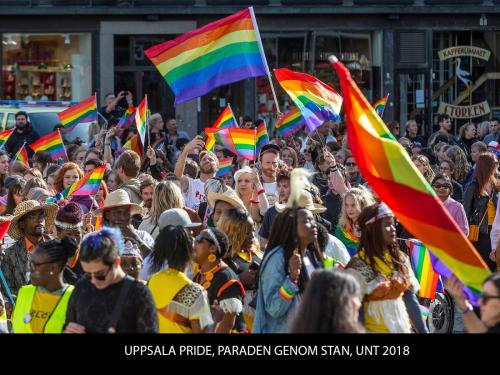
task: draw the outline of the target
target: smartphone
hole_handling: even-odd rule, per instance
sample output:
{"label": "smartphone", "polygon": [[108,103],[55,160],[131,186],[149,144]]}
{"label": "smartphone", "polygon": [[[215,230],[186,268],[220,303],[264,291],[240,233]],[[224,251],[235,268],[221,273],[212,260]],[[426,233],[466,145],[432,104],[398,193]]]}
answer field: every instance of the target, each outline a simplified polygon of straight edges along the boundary
{"label": "smartphone", "polygon": [[259,263],[255,261],[254,261],[250,264],[249,269],[253,271],[257,271],[260,267],[260,263]]}
{"label": "smartphone", "polygon": [[204,142],[206,142],[206,140],[208,137],[208,136],[205,131],[202,131],[199,135],[201,136]]}

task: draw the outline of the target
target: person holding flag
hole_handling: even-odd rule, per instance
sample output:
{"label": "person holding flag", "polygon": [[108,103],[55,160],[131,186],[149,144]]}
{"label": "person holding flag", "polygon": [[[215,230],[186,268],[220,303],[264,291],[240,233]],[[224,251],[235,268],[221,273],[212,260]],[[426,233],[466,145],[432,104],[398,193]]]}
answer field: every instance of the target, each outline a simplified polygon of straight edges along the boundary
{"label": "person holding flag", "polygon": [[[10,155],[14,155],[25,143],[30,144],[34,142],[40,138],[40,136],[33,128],[28,118],[28,114],[23,111],[18,111],[15,116],[15,130],[10,136],[6,142],[4,146],[7,151]],[[28,149],[27,152],[30,159],[33,155],[35,151]]]}

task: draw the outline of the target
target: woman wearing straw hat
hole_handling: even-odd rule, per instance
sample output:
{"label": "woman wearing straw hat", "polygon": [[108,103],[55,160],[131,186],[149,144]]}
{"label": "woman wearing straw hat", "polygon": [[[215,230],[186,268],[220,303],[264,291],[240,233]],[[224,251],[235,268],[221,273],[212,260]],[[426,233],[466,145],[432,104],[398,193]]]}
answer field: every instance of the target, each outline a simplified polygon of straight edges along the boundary
{"label": "woman wearing straw hat", "polygon": [[215,227],[219,221],[222,215],[232,208],[239,208],[245,210],[245,212],[248,212],[242,200],[238,196],[235,191],[230,188],[226,188],[228,189],[222,193],[210,191],[207,196],[210,207],[212,207],[212,213],[208,221],[208,227]]}
{"label": "woman wearing straw hat", "polygon": [[29,200],[20,203],[16,208],[8,232],[9,236],[18,242],[6,250],[6,254],[1,266],[2,271],[13,294],[17,294],[20,287],[29,283],[30,277],[30,272],[29,265],[31,254],[38,243],[48,240],[49,238],[46,234],[47,229],[53,225],[58,208],[57,204],[47,204],[43,205],[37,201]]}

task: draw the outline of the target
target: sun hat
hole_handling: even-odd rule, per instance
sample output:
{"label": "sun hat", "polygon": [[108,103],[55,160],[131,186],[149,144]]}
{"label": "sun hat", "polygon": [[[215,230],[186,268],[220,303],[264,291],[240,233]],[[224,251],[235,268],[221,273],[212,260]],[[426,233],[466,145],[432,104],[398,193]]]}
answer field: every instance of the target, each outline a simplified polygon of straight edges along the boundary
{"label": "sun hat", "polygon": [[102,208],[95,210],[95,216],[102,216],[104,211],[114,208],[126,206],[129,206],[131,210],[131,215],[138,214],[143,214],[144,210],[140,205],[131,202],[129,195],[124,189],[118,189],[110,193],[109,193],[104,202],[104,206]]}
{"label": "sun hat", "polygon": [[15,209],[14,213],[8,232],[9,236],[16,240],[20,240],[23,236],[23,232],[19,227],[19,220],[29,213],[39,210],[43,210],[46,218],[45,219],[46,226],[47,228],[53,225],[58,209],[58,205],[51,203],[46,204],[42,204],[35,200],[28,200],[20,203]]}
{"label": "sun hat", "polygon": [[234,190],[229,187],[225,192],[221,193],[213,192],[208,192],[207,199],[209,204],[213,209],[217,201],[223,201],[227,203],[236,208],[241,208],[247,210],[242,200],[238,196]]}

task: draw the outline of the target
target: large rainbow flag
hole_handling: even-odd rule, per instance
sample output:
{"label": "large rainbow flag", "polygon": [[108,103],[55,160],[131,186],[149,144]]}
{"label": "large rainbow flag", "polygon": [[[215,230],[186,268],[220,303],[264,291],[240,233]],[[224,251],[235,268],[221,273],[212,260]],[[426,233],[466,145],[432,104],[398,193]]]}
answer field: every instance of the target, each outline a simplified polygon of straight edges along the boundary
{"label": "large rainbow flag", "polygon": [[[345,66],[335,58],[331,57],[332,64],[340,78],[347,121],[347,129],[350,148],[360,171],[371,187],[392,210],[404,227],[423,243],[437,259],[459,278],[465,286],[464,291],[472,303],[477,303],[484,279],[490,274],[488,267],[452,218],[429,184],[412,163],[408,154],[393,136],[354,82]],[[434,263],[435,271],[440,272]]]}
{"label": "large rainbow flag", "polygon": [[291,98],[301,113],[305,121],[306,128],[311,132],[328,120],[338,120],[342,103],[342,98],[336,91],[319,80],[307,74],[292,71],[285,68],[274,70],[275,76],[282,87]]}
{"label": "large rainbow flag", "polygon": [[95,195],[99,190],[100,184],[104,176],[106,168],[106,164],[104,163],[98,167],[91,171],[90,171],[80,180],[67,187],[62,193],[64,198],[68,198],[73,195],[74,196],[82,196]]}
{"label": "large rainbow flag", "polygon": [[379,100],[373,104],[373,107],[379,116],[382,118],[389,96],[389,94],[387,94],[387,95]]}
{"label": "large rainbow flag", "polygon": [[64,144],[59,130],[56,130],[42,137],[33,143],[28,146],[36,152],[44,151],[50,154],[54,159],[61,158],[67,158]]}
{"label": "large rainbow flag", "polygon": [[14,131],[16,129],[14,128],[0,132],[0,148],[2,148],[5,144]]}
{"label": "large rainbow flag", "polygon": [[26,168],[30,168],[29,162],[29,158],[26,149],[26,142],[25,142],[15,155],[11,161],[11,163],[14,163],[16,161],[21,162]]}
{"label": "large rainbow flag", "polygon": [[256,155],[259,155],[261,150],[263,146],[269,143],[269,137],[267,131],[266,123],[262,120],[261,120],[259,124],[256,128],[255,130],[256,136]]}
{"label": "large rainbow flag", "polygon": [[136,110],[135,115],[135,121],[139,136],[143,146],[145,145],[145,138],[147,130],[147,126],[149,119],[148,113],[147,94],[145,96]]}
{"label": "large rainbow flag", "polygon": [[420,288],[418,296],[423,298],[434,299],[437,292],[443,293],[443,286],[439,274],[435,271],[431,261],[431,254],[420,241],[412,240],[409,241],[411,264],[412,264],[415,275],[419,282]]}
{"label": "large rainbow flag", "polygon": [[135,113],[136,109],[134,105],[131,105],[125,112],[124,114],[120,119],[117,125],[118,128],[123,128],[127,127],[131,125],[135,118]]}
{"label": "large rainbow flag", "polygon": [[63,111],[58,113],[58,115],[64,128],[70,131],[77,125],[81,123],[98,122],[97,113],[96,94],[67,109]]}
{"label": "large rainbow flag", "polygon": [[288,137],[301,129],[305,122],[303,116],[298,108],[293,108],[276,122],[275,127],[280,137]]}
{"label": "large rainbow flag", "polygon": [[150,48],[144,52],[156,67],[169,85],[175,95],[175,105],[202,96],[217,87],[242,80],[246,78],[261,76],[269,73],[258,30],[253,9],[251,7],[182,35],[176,39],[159,44]]}

